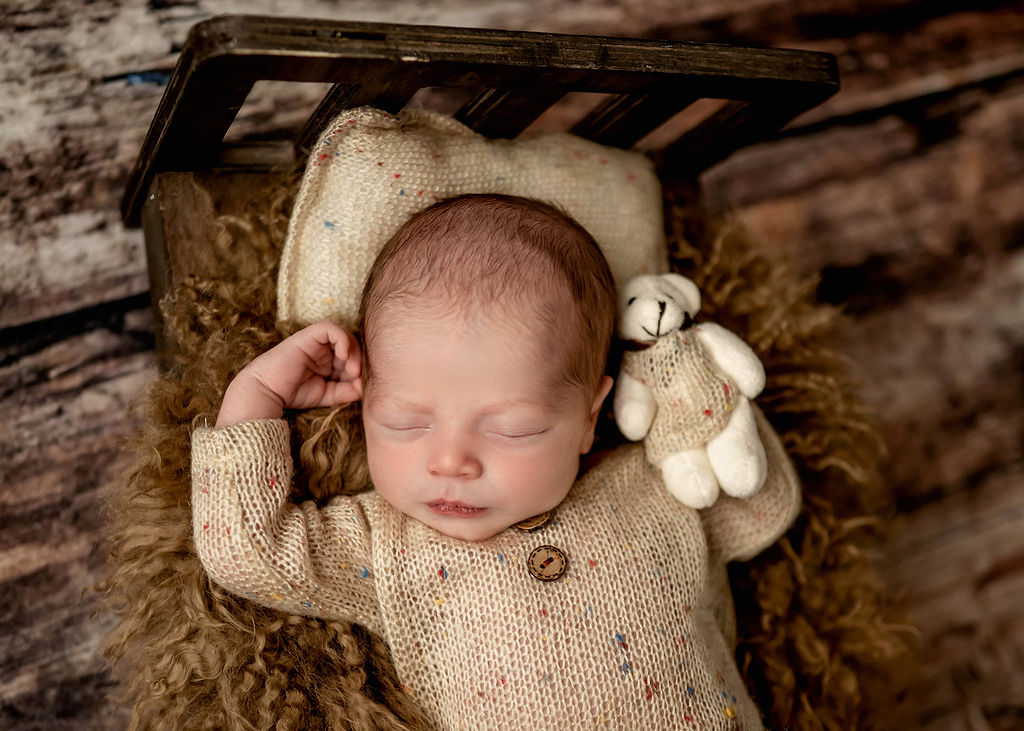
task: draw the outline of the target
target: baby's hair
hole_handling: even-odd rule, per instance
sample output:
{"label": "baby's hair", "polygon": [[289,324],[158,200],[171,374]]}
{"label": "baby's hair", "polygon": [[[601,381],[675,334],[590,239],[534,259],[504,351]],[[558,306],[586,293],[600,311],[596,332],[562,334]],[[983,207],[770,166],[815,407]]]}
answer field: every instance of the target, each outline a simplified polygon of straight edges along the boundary
{"label": "baby's hair", "polygon": [[[364,353],[364,380],[369,381],[372,338],[368,336],[383,305],[391,306],[435,290],[447,296],[456,312],[497,303],[529,306],[525,314],[537,314],[556,334],[566,356],[558,379],[593,395],[604,372],[616,318],[615,287],[608,264],[592,236],[570,216],[551,205],[534,199],[498,194],[473,194],[444,199],[410,218],[385,245],[371,268],[362,296],[360,316]],[[571,301],[571,322],[556,322],[553,315]]]}

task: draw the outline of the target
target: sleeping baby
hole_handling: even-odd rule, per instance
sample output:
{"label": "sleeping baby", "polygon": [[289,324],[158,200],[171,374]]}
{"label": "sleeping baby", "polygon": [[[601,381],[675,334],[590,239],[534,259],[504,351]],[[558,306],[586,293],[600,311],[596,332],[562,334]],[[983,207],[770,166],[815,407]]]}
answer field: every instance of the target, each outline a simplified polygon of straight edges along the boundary
{"label": "sleeping baby", "polygon": [[[699,513],[674,499],[636,445],[581,459],[593,447],[596,421],[613,381],[605,372],[616,314],[615,288],[607,263],[588,231],[557,209],[534,200],[501,195],[466,195],[442,201],[411,217],[379,252],[363,292],[359,336],[325,320],[301,330],[249,363],[228,386],[215,427],[195,430],[192,449],[193,528],[197,552],[211,579],[236,595],[284,612],[359,623],[386,639],[402,684],[437,729],[524,728],[762,728],[758,711],[743,686],[730,649],[727,586],[719,569],[727,560],[749,557],[773,541],[793,518],[797,483],[776,437],[757,414],[770,465],[766,487],[748,501],[722,500]],[[335,406],[360,400],[372,491],[333,498],[322,506],[289,502],[293,469],[285,410]]]}

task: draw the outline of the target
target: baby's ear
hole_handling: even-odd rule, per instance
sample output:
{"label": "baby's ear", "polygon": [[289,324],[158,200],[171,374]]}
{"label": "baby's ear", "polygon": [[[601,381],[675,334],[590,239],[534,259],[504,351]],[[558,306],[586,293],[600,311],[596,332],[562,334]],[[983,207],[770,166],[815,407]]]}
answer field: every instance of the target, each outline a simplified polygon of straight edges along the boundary
{"label": "baby's ear", "polygon": [[614,381],[610,376],[604,375],[600,383],[594,398],[588,418],[583,441],[580,450],[581,455],[589,452],[595,440],[595,432],[597,420],[603,403],[611,389]]}
{"label": "baby's ear", "polygon": [[682,299],[680,304],[685,306],[691,316],[696,314],[700,309],[701,299],[700,291],[696,284],[690,279],[682,275],[675,273],[667,273],[660,276],[662,280],[681,295]]}

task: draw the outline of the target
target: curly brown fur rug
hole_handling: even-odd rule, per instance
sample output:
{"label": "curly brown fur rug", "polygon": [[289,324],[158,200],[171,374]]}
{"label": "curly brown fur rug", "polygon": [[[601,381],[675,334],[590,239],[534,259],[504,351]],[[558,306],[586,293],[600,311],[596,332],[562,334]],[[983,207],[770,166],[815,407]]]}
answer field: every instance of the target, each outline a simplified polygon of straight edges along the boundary
{"label": "curly brown fur rug", "polygon": [[[420,727],[422,717],[398,684],[384,643],[356,625],[279,614],[225,593],[206,577],[193,551],[189,499],[190,434],[195,425],[215,418],[225,386],[243,365],[283,337],[273,322],[276,267],[294,187],[272,191],[251,202],[250,215],[221,217],[208,252],[219,277],[184,281],[161,302],[167,330],[176,342],[168,369],[146,396],[141,415],[143,426],[132,446],[138,460],[110,495],[112,559],[105,600],[121,620],[108,642],[108,653],[120,669],[135,728],[230,729],[391,729]],[[671,202],[666,206],[672,267],[694,278],[704,294],[704,318],[716,320],[748,340],[766,365],[769,384],[758,400],[794,460],[804,484],[804,509],[788,536],[753,561],[730,567],[739,624],[738,663],[770,729],[833,729],[883,726],[879,712],[889,704],[885,667],[905,646],[904,635],[889,622],[882,593],[865,552],[876,526],[882,486],[876,468],[882,448],[867,415],[854,397],[842,361],[824,345],[836,313],[810,303],[811,283],[800,283],[784,266],[763,257],[740,229],[707,220]],[[357,407],[295,415],[296,498],[324,499],[368,487]],[[608,415],[602,421],[602,445],[616,440]]]}

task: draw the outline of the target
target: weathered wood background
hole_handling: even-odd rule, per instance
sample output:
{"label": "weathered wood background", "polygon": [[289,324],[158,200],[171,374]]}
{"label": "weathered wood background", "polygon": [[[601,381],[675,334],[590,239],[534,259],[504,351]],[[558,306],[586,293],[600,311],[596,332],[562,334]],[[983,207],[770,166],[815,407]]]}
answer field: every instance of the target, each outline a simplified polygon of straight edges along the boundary
{"label": "weathered wood background", "polygon": [[[837,340],[863,377],[863,396],[880,411],[891,449],[887,470],[893,493],[892,536],[879,555],[879,566],[920,629],[926,675],[911,679],[907,705],[918,729],[1024,728],[1024,407],[1024,3],[983,0],[745,0],[618,0],[537,1],[300,0],[287,4],[266,0],[6,0],[0,8],[0,409],[0,728],[121,728],[126,717],[98,650],[111,619],[91,616],[96,599],[82,589],[103,576],[101,491],[129,462],[121,446],[134,427],[129,405],[155,374],[141,232],[120,226],[119,196],[180,45],[193,22],[227,11],[735,42],[826,50],[839,56],[842,93],[798,121],[784,138],[741,151],[701,178],[709,202],[728,208],[802,273],[820,276],[819,298],[844,305],[850,315]],[[269,109],[253,103],[242,124],[257,129]]]}

